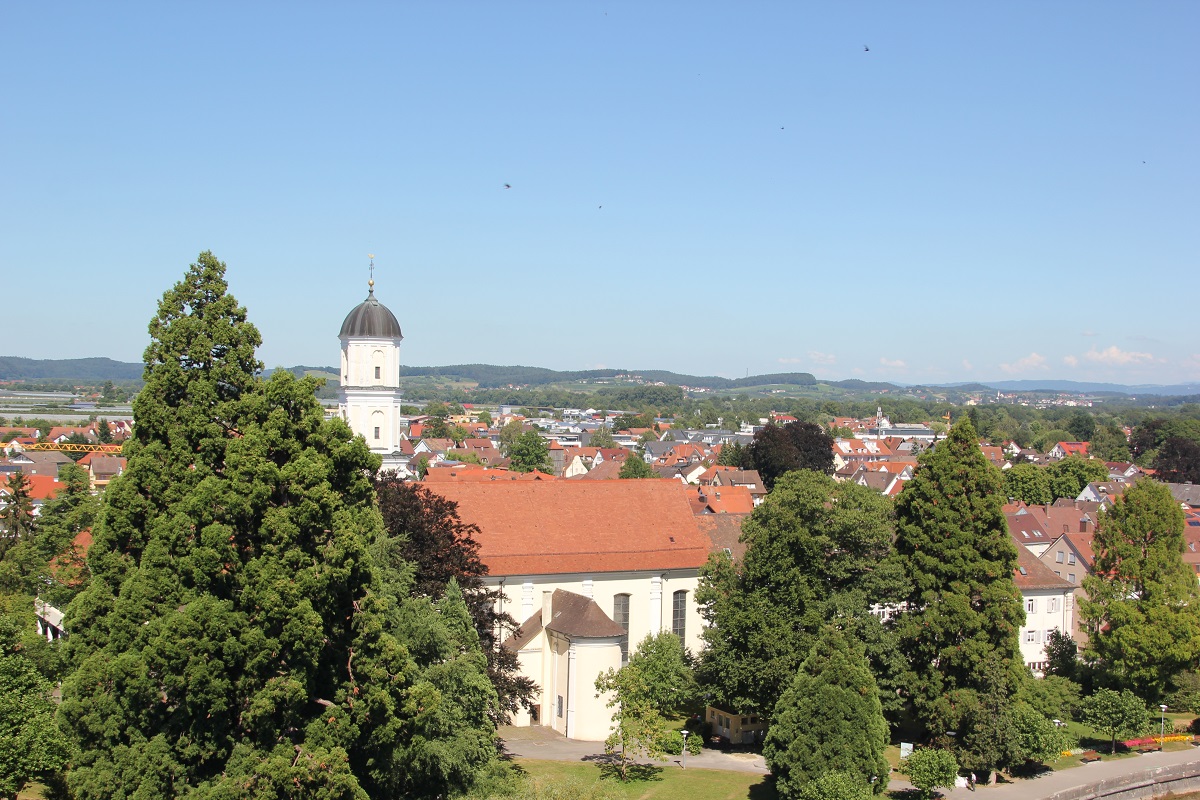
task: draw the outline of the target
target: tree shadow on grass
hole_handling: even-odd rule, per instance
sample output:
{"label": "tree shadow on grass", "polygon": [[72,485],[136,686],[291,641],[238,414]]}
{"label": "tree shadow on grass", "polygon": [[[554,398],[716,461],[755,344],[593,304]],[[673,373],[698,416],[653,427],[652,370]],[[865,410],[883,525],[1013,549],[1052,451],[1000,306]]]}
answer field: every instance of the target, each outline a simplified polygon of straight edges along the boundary
{"label": "tree shadow on grass", "polygon": [[[607,754],[596,754],[582,757],[582,761],[596,763],[599,769],[601,780],[621,780],[620,761],[618,756]],[[626,781],[661,781],[664,768],[660,766],[632,761],[626,765]]]}
{"label": "tree shadow on grass", "polygon": [[767,775],[759,782],[749,787],[747,796],[748,800],[777,800],[778,797],[773,776]]}

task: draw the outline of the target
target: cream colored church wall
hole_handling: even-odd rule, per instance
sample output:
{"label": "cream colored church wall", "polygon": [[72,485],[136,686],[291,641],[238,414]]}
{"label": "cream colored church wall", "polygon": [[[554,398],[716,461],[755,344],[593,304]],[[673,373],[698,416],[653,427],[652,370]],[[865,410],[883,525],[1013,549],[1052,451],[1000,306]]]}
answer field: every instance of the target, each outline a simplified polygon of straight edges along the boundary
{"label": "cream colored church wall", "polygon": [[[390,339],[356,338],[346,342],[343,347],[342,366],[342,386],[349,387],[395,388],[399,386],[400,363],[398,342]],[[374,377],[376,366],[380,367],[379,378]]]}
{"label": "cream colored church wall", "polygon": [[521,624],[541,607],[543,592],[561,589],[592,598],[608,616],[613,617],[615,595],[629,594],[629,644],[630,652],[649,634],[672,630],[673,592],[682,590],[687,592],[684,645],[696,654],[703,647],[699,635],[703,624],[695,599],[698,582],[698,569],[608,573],[543,575],[499,577],[491,574],[487,579],[489,586],[502,589],[504,597],[502,608]]}

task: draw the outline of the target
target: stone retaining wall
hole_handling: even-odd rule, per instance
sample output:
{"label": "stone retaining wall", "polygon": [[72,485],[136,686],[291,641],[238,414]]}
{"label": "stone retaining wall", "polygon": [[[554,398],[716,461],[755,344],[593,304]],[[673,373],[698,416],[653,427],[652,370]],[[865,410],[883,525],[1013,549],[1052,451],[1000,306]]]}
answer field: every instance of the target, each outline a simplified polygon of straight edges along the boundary
{"label": "stone retaining wall", "polygon": [[1191,763],[1144,770],[1099,781],[1095,783],[1058,792],[1046,798],[1047,800],[1145,800],[1162,797],[1169,792],[1180,794],[1200,790],[1200,764]]}

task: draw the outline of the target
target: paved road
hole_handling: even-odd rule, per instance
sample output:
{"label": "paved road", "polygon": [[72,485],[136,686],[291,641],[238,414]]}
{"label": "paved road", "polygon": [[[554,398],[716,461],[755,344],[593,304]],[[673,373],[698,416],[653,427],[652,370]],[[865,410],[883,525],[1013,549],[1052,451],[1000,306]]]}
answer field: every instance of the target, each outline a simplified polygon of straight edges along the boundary
{"label": "paved road", "polygon": [[[1080,767],[1047,773],[1038,777],[1012,783],[978,788],[976,793],[981,800],[1002,799],[1040,800],[1063,790],[1094,783],[1106,779],[1164,766],[1191,763],[1200,764],[1200,749],[1190,747],[1186,750],[1170,752],[1158,752],[1112,761],[1088,763]],[[952,793],[960,797],[971,793],[968,789],[957,789]]]}
{"label": "paved road", "polygon": [[[1200,747],[1180,751],[1150,754],[1112,761],[1090,763],[1077,768],[1050,772],[1035,778],[997,785],[979,786],[974,794],[964,788],[945,790],[945,794],[960,797],[972,796],[984,800],[1040,800],[1063,790],[1118,776],[1163,766],[1190,763],[1200,764]],[[507,752],[516,757],[556,761],[597,761],[605,757],[602,743],[568,740],[546,727],[505,727],[499,731]],[[743,772],[766,775],[768,771],[761,755],[746,753],[727,753],[706,748],[699,756],[688,756],[687,767]],[[892,790],[910,788],[910,784],[900,779],[893,779],[888,786]],[[663,765],[677,765],[680,759],[673,757]]]}

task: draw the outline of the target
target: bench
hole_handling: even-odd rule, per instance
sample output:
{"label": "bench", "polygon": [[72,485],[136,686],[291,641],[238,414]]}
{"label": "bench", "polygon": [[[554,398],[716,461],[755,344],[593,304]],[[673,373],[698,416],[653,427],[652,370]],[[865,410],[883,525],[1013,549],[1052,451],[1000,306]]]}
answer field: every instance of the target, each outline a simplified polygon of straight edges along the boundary
{"label": "bench", "polygon": [[1141,754],[1145,754],[1157,752],[1161,752],[1162,748],[1160,745],[1154,744],[1147,744],[1135,748],[1135,752]]}
{"label": "bench", "polygon": [[1084,764],[1102,760],[1100,754],[1094,750],[1089,750],[1079,754],[1080,761]]}

